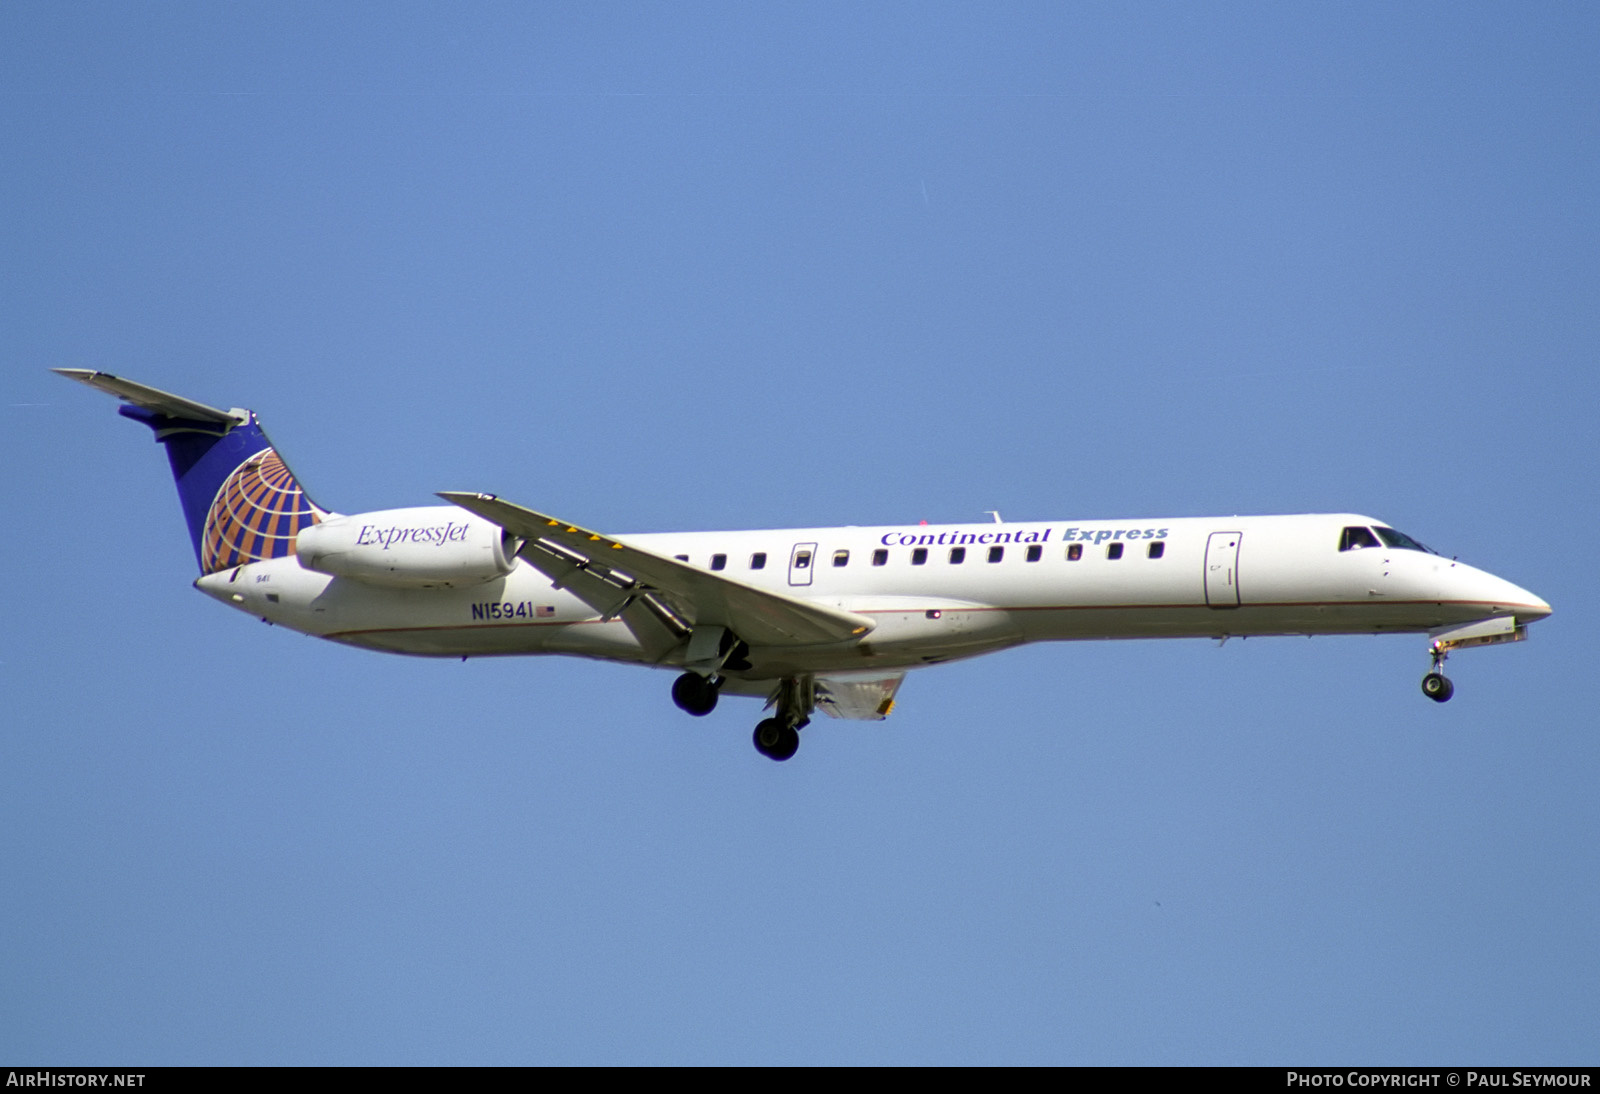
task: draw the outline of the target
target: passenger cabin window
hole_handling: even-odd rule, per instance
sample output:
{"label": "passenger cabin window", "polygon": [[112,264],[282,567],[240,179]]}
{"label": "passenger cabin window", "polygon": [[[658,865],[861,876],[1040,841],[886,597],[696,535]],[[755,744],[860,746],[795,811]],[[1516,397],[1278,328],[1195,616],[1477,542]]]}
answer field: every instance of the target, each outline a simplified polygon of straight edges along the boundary
{"label": "passenger cabin window", "polygon": [[1410,537],[1392,528],[1378,526],[1373,529],[1383,541],[1387,545],[1393,548],[1419,551],[1427,553],[1435,553],[1431,549]]}
{"label": "passenger cabin window", "polygon": [[750,568],[753,570],[760,570],[765,567],[767,559],[767,554],[763,551],[752,554],[750,561]]}
{"label": "passenger cabin window", "polygon": [[875,550],[872,557],[872,566],[882,566],[886,564],[888,559],[888,550],[881,548]]}
{"label": "passenger cabin window", "polygon": [[1339,545],[1339,551],[1381,546],[1371,531],[1367,527],[1352,526],[1344,528],[1341,534]]}
{"label": "passenger cabin window", "polygon": [[833,553],[832,563],[834,567],[842,567],[847,565],[849,560],[849,550],[838,550]]}
{"label": "passenger cabin window", "polygon": [[718,553],[712,555],[710,567],[713,571],[718,571],[722,570],[726,567],[727,557],[726,553]]}
{"label": "passenger cabin window", "polygon": [[952,547],[949,553],[949,561],[951,565],[964,563],[966,553],[965,547]]}
{"label": "passenger cabin window", "polygon": [[998,563],[1002,561],[1004,556],[1004,547],[996,545],[989,548],[987,561],[990,563]]}
{"label": "passenger cabin window", "polygon": [[913,565],[920,566],[925,564],[927,560],[927,549],[923,547],[913,548],[911,561]]}
{"label": "passenger cabin window", "polygon": [[1073,543],[1067,546],[1066,557],[1068,561],[1077,561],[1081,559],[1082,555],[1082,545],[1079,543]]}
{"label": "passenger cabin window", "polygon": [[805,569],[809,567],[812,559],[812,553],[809,551],[800,551],[795,554],[793,564],[795,569]]}
{"label": "passenger cabin window", "polygon": [[1158,559],[1164,556],[1164,542],[1154,542],[1149,545],[1147,554],[1150,559]]}
{"label": "passenger cabin window", "polygon": [[1113,543],[1108,545],[1106,557],[1112,560],[1120,559],[1123,554],[1123,549],[1124,545],[1121,543]]}
{"label": "passenger cabin window", "polygon": [[1042,546],[1038,544],[1028,546],[1026,557],[1026,562],[1037,562],[1041,560],[1042,556]]}

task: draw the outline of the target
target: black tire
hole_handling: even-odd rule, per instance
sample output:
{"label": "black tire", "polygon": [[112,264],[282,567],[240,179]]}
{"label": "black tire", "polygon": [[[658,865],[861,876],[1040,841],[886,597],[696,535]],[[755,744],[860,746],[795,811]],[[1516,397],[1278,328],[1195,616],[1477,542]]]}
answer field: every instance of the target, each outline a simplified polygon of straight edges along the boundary
{"label": "black tire", "polygon": [[717,687],[710,681],[693,672],[686,672],[675,681],[672,687],[672,697],[675,704],[687,713],[697,717],[702,717],[712,712],[716,707],[719,695]]}
{"label": "black tire", "polygon": [[798,730],[793,727],[786,726],[782,728],[779,744],[766,753],[774,761],[783,762],[794,756],[798,749],[800,741]]}
{"label": "black tire", "polygon": [[776,751],[784,740],[784,726],[777,718],[768,718],[757,724],[753,734],[753,743],[757,751],[770,758],[777,759]]}
{"label": "black tire", "polygon": [[1423,679],[1421,687],[1425,696],[1436,702],[1442,703],[1447,701],[1452,697],[1454,689],[1452,683],[1448,678],[1437,672],[1430,672]]}

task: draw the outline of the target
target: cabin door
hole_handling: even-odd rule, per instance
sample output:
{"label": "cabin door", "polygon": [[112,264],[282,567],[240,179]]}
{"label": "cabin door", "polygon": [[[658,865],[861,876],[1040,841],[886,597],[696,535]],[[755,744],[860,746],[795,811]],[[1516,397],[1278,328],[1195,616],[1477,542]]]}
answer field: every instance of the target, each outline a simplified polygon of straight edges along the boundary
{"label": "cabin door", "polygon": [[789,568],[789,585],[794,586],[810,586],[812,582],[812,573],[815,566],[817,543],[800,543],[793,546]]}
{"label": "cabin door", "polygon": [[1238,576],[1238,557],[1242,532],[1217,532],[1211,534],[1208,540],[1205,562],[1205,587],[1207,604],[1213,608],[1225,609],[1238,607],[1240,603]]}

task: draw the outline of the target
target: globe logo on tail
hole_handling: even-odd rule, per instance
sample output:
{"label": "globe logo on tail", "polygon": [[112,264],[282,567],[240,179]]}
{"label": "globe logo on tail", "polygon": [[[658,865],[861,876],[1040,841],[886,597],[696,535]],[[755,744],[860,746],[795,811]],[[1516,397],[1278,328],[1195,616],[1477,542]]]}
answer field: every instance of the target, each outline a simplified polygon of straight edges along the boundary
{"label": "globe logo on tail", "polygon": [[206,518],[202,552],[202,571],[209,574],[254,561],[288,556],[294,552],[296,537],[302,529],[320,521],[325,515],[311,503],[275,450],[267,448],[250,457],[230,474],[217,493]]}

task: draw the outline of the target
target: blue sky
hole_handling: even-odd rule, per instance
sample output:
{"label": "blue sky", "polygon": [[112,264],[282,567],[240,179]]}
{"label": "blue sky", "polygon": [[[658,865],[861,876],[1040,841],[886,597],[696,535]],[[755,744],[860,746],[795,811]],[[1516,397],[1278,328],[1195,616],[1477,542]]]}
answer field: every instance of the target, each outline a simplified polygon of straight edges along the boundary
{"label": "blue sky", "polygon": [[[1584,621],[1594,618],[1600,19],[1589,5],[473,5],[12,5],[0,9],[0,321],[6,478],[0,758],[0,1060],[46,1063],[1595,1063],[1600,960],[1597,761]],[[671,707],[668,675],[572,660],[418,661],[343,649],[249,621],[190,591],[194,560],[161,452],[105,398],[50,376],[48,367],[97,367],[217,405],[252,407],[319,503],[343,511],[428,503],[434,489],[484,489],[610,532],[881,523],[1359,510],[1535,591],[1557,609],[1525,645],[1458,654],[1452,703],[1424,700],[1422,638],[1107,643],[1032,648],[912,675],[886,724],[818,722],[793,763],[772,765],[749,747],[755,704],[730,701],[701,721]]]}

